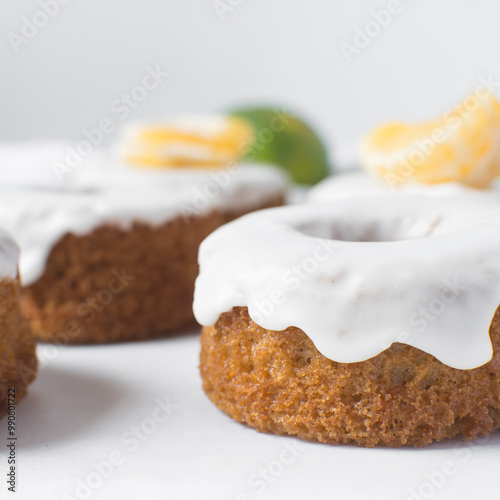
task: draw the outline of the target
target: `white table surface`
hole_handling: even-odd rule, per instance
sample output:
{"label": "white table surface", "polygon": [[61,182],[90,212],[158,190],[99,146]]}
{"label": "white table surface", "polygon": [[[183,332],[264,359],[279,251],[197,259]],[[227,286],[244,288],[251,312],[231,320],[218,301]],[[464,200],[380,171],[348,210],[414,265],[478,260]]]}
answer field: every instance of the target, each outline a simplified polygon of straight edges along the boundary
{"label": "white table surface", "polygon": [[[38,346],[43,366],[27,398],[17,405],[18,449],[18,474],[16,499],[42,500],[49,499],[202,499],[206,500],[283,499],[378,499],[391,500],[500,498],[500,432],[480,442],[465,444],[460,439],[433,445],[423,449],[366,449],[353,446],[328,446],[285,437],[261,434],[231,420],[212,405],[202,391],[198,368],[199,343],[196,331],[189,335],[152,342],[99,346],[54,347],[47,345]],[[6,482],[1,479],[0,498],[10,498]],[[6,457],[1,453],[0,474],[4,479],[7,470]],[[0,436],[5,443],[7,421],[0,420]],[[165,412],[157,403],[168,401],[176,407]],[[116,465],[109,466],[110,456]],[[137,440],[131,434],[138,431]]]}

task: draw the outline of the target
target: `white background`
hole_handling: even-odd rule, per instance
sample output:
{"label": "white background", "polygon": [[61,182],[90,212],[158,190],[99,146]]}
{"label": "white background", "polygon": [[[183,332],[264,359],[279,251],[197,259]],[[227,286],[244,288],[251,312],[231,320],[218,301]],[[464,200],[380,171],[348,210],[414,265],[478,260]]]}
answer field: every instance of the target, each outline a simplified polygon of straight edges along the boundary
{"label": "white background", "polygon": [[37,0],[2,2],[0,9],[0,140],[45,137],[75,140],[82,138],[82,130],[95,127],[101,118],[111,116],[110,103],[140,82],[148,65],[159,65],[170,73],[167,79],[131,113],[129,118],[149,117],[176,111],[212,111],[243,103],[282,103],[309,116],[330,142],[340,148],[355,141],[374,125],[386,120],[399,119],[411,120],[432,117],[453,105],[474,88],[480,76],[493,75],[500,79],[500,3],[495,0],[400,0],[401,10],[377,36],[348,63],[339,47],[343,43],[353,43],[357,28],[363,29],[372,18],[372,12],[387,8],[391,0],[221,0],[238,4],[220,19],[211,0],[71,0],[32,38],[14,50],[8,34],[22,34],[23,16],[31,21],[40,7]]}

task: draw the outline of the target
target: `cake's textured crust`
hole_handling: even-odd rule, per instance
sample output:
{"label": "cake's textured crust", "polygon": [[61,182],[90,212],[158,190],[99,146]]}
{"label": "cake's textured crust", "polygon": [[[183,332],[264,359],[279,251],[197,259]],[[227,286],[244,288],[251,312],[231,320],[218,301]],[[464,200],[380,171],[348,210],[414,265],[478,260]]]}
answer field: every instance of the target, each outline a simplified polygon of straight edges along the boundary
{"label": "cake's textured crust", "polygon": [[[50,253],[44,274],[37,282],[23,289],[23,309],[30,322],[36,337],[40,340],[64,344],[85,343],[102,343],[151,339],[195,325],[192,307],[194,284],[198,271],[197,255],[200,242],[216,228],[242,214],[213,211],[208,214],[177,218],[159,226],[136,223],[130,230],[108,225],[98,228],[89,234],[81,236],[66,234],[55,246]],[[280,194],[266,206],[277,206],[284,202]]]}
{"label": "cake's textured crust", "polygon": [[294,327],[278,332],[263,329],[251,320],[245,307],[236,307],[222,315],[214,326],[202,328],[200,367],[205,392],[216,406],[233,418],[262,432],[294,435],[301,438],[336,444],[353,442],[362,446],[372,447],[378,445],[397,447],[404,445],[422,446],[461,434],[467,439],[489,434],[500,427],[500,307],[496,313],[489,328],[494,350],[493,360],[482,366],[471,370],[453,369],[432,356],[409,345],[396,344],[369,360],[353,363],[337,363],[321,355],[304,332]]}
{"label": "cake's textured crust", "polygon": [[13,394],[15,388],[15,401],[17,402],[26,394],[28,384],[32,382],[36,376],[37,362],[35,351],[35,343],[28,322],[21,312],[20,305],[20,288],[17,281],[7,278],[0,281],[0,419],[8,413],[9,399]]}

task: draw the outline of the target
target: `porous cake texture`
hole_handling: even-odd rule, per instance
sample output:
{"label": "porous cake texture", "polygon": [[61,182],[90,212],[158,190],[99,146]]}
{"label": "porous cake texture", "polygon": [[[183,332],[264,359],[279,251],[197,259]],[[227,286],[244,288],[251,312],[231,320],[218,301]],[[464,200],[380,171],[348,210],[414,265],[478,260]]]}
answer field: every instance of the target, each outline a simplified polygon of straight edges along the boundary
{"label": "porous cake texture", "polygon": [[17,281],[9,278],[5,278],[0,281],[0,418],[8,414],[9,402],[15,404],[26,395],[28,385],[35,379],[37,368],[37,361],[34,342],[28,321],[23,315],[20,308],[20,287]]}
{"label": "porous cake texture", "polygon": [[[159,337],[196,325],[192,309],[195,280],[198,272],[198,248],[203,239],[219,226],[245,213],[250,210],[227,212],[215,210],[208,213],[178,217],[158,226],[137,222],[127,229],[112,225],[102,225],[86,235],[66,234],[51,250],[43,275],[39,280],[23,289],[23,309],[30,321],[35,335],[39,340],[66,344],[83,343],[100,343],[141,340]],[[269,199],[265,204],[254,209],[281,205],[284,197],[278,193],[274,199]]]}
{"label": "porous cake texture", "polygon": [[412,346],[397,343],[369,360],[352,363],[337,363],[320,354],[306,334],[298,328],[291,327],[279,332],[264,329],[251,320],[246,307],[235,307],[222,315],[215,325],[203,328],[201,340],[202,347],[200,367],[204,390],[212,402],[229,416],[262,432],[291,435],[306,439],[335,444],[355,443],[367,447],[382,445],[392,447],[410,445],[419,447],[461,434],[468,440],[491,433],[500,426],[500,307],[489,328],[494,351],[492,360],[476,369],[462,370],[451,368],[430,355]]}

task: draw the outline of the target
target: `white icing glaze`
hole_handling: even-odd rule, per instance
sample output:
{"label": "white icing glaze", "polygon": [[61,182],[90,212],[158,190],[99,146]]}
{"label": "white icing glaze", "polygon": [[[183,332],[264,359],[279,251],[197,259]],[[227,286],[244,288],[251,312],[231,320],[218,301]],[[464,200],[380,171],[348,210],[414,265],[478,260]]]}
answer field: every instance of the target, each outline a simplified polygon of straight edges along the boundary
{"label": "white icing glaze", "polygon": [[434,199],[412,196],[399,197],[386,194],[383,198],[354,199],[331,203],[298,205],[266,210],[247,215],[215,231],[201,244],[199,256],[200,273],[196,283],[194,310],[197,320],[204,325],[214,324],[220,315],[235,306],[247,306],[251,318],[264,328],[279,331],[291,326],[301,328],[311,339],[322,354],[337,362],[357,362],[375,356],[395,342],[407,343],[429,353],[447,365],[461,369],[470,369],[486,363],[492,356],[489,326],[500,300],[500,205],[491,201]]}
{"label": "white icing glaze", "polygon": [[114,197],[127,199],[129,190],[139,194],[149,205],[151,196],[160,199],[160,206],[168,205],[174,216],[191,211],[196,213],[205,212],[216,208],[224,212],[231,212],[237,210],[249,210],[266,202],[286,191],[288,182],[282,171],[272,165],[252,164],[244,163],[231,165],[227,168],[218,170],[202,168],[161,168],[133,167],[114,162],[104,153],[92,162],[87,162],[84,167],[77,171],[72,184],[73,189],[113,192]]}
{"label": "white icing glaze", "polygon": [[51,188],[55,186],[65,186],[71,181],[71,175],[65,176],[59,181],[54,173],[52,165],[53,161],[62,161],[67,153],[67,146],[59,142],[47,142],[41,141],[37,142],[0,143],[0,187],[16,185]]}
{"label": "white icing glaze", "polygon": [[453,182],[434,184],[409,183],[391,187],[386,183],[363,172],[353,172],[330,177],[321,182],[311,189],[308,196],[309,201],[319,202],[333,201],[365,196],[376,197],[391,194],[408,196],[413,195],[432,197],[452,197],[456,196],[481,199],[486,196],[500,201],[500,189],[494,185],[488,189],[477,189]]}
{"label": "white icing glaze", "polygon": [[[114,224],[127,228],[137,221],[155,225],[164,223],[176,217],[203,214],[215,209],[226,213],[257,208],[285,191],[287,182],[285,176],[278,170],[269,166],[242,164],[230,170],[183,169],[149,169],[128,167],[112,162],[105,153],[93,155],[93,159],[85,161],[62,184],[53,172],[51,180],[46,168],[38,170],[41,164],[35,146],[22,147],[24,154],[31,153],[31,161],[17,161],[18,170],[16,176],[2,175],[7,169],[0,164],[0,222],[14,237],[21,247],[20,268],[23,283],[28,285],[40,278],[45,268],[46,260],[52,248],[66,233],[85,234],[104,224]],[[14,148],[9,152],[15,161]],[[40,177],[35,173],[41,171],[45,172]],[[45,156],[43,165],[47,164]]]}

